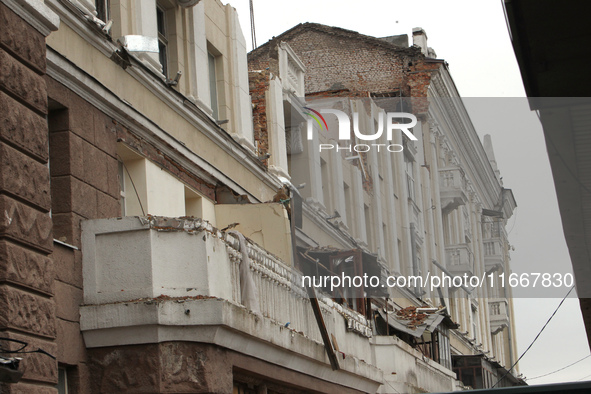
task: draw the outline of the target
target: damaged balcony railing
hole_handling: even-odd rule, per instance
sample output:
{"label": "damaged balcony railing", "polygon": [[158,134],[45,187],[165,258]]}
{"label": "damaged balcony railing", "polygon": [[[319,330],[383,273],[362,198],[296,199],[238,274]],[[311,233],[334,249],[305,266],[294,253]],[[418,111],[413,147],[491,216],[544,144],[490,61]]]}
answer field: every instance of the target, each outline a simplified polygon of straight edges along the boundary
{"label": "damaged balcony railing", "polygon": [[[87,220],[83,224],[84,305],[103,305],[154,299],[211,299],[225,300],[236,305],[243,305],[241,291],[240,266],[243,262],[238,236],[230,233],[223,233],[200,219],[151,217]],[[256,244],[246,241],[249,260],[249,273],[258,292],[257,302],[258,310],[263,317],[319,343],[323,342],[308,295],[301,287],[301,278],[299,272]],[[372,334],[368,321],[365,317],[328,299],[317,299],[329,333],[333,333],[341,346],[341,351],[367,359],[370,354],[357,354]]]}
{"label": "damaged balcony railing", "polygon": [[[251,269],[254,281],[259,293],[260,310],[263,316],[270,318],[281,324],[289,323],[289,327],[306,335],[312,339],[322,343],[322,339],[306,292],[301,286],[303,278],[299,272],[286,265],[280,260],[254,243],[248,243],[248,255],[251,260]],[[319,303],[326,322],[328,331],[335,332],[334,319],[327,317],[336,312],[344,318],[348,330],[355,331],[367,337],[371,337],[371,328],[367,320],[361,314],[340,305],[326,298],[318,298]],[[233,291],[233,302],[240,303],[239,263],[240,265],[239,240],[231,234],[225,234],[224,239],[227,243],[230,259],[233,263],[232,273]]]}

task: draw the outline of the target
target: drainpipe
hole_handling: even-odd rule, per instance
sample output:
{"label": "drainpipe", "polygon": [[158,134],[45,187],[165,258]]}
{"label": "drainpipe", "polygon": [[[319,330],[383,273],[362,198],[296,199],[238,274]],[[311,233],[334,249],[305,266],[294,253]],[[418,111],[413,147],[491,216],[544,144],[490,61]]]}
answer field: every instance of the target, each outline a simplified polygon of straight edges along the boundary
{"label": "drainpipe", "polygon": [[[512,334],[511,325],[512,321],[510,320],[509,319],[509,323],[507,326],[508,331],[509,351],[510,366],[513,366],[514,362],[513,357],[513,353]],[[507,291],[506,287],[503,291],[503,293],[506,300],[507,298]],[[508,304],[507,306],[506,311],[508,317],[510,317]]]}
{"label": "drainpipe", "polygon": [[[412,267],[413,276],[418,277],[419,271],[417,264],[416,246],[416,240],[415,223],[411,221],[410,226],[410,235],[411,245]],[[415,296],[419,297],[419,289],[416,285],[414,289]],[[414,282],[417,284],[417,281]]]}
{"label": "drainpipe", "polygon": [[513,354],[512,337],[511,322],[509,322],[508,327],[507,325],[508,331],[509,350],[510,366],[513,366],[514,363],[513,358]]}

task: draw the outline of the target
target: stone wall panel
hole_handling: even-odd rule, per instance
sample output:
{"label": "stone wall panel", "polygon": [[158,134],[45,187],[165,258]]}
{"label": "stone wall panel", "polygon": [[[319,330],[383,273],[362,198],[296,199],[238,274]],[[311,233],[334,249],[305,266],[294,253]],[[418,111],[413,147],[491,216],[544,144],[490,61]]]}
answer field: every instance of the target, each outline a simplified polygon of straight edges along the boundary
{"label": "stone wall panel", "polygon": [[1,386],[0,391],[3,394],[58,394],[57,388],[45,385],[37,385],[29,383],[22,383],[17,384],[5,384]]}
{"label": "stone wall panel", "polygon": [[4,50],[0,48],[0,89],[10,92],[41,113],[47,114],[47,99],[45,83],[43,77],[34,72],[9,54]]}
{"label": "stone wall panel", "polygon": [[[40,381],[56,385],[58,380],[57,373],[57,361],[45,354],[39,353],[25,353],[14,355],[22,358],[20,369],[24,371],[23,379]],[[55,357],[57,353],[57,345],[56,343],[11,332],[4,332],[0,336],[22,341],[29,344],[24,350],[29,351],[40,349],[50,354]],[[8,341],[0,341],[3,346],[8,346],[12,350],[16,350],[22,346]]]}
{"label": "stone wall panel", "polygon": [[7,8],[4,4],[0,3],[0,46],[13,51],[21,60],[25,62],[39,73],[45,73],[46,64],[45,53],[45,39],[42,34],[36,30],[11,10]]}
{"label": "stone wall panel", "polygon": [[0,241],[0,281],[7,281],[22,285],[28,286],[35,289],[52,294],[54,290],[53,286],[54,266],[52,259],[44,255],[22,247],[13,243],[4,241]]}
{"label": "stone wall panel", "polygon": [[86,361],[85,347],[82,335],[80,331],[80,326],[78,322],[72,321],[67,321],[57,317],[57,343],[61,345],[58,347],[56,355],[59,361],[59,362],[71,365],[75,365]]}
{"label": "stone wall panel", "polygon": [[72,322],[78,322],[80,318],[79,306],[83,303],[83,294],[82,290],[70,285],[64,283],[60,281],[55,281],[55,293],[56,313],[56,317]]}
{"label": "stone wall panel", "polygon": [[94,393],[155,393],[160,392],[159,387],[160,372],[159,367],[159,345],[151,344],[138,346],[128,346],[117,348],[88,349],[91,384]]}
{"label": "stone wall panel", "polygon": [[47,121],[37,113],[11,98],[11,97],[0,91],[0,132],[0,139],[20,148],[29,153],[34,157],[43,162],[47,162],[48,156]]}
{"label": "stone wall panel", "polygon": [[0,173],[0,191],[6,191],[36,205],[44,211],[48,211],[51,207],[50,193],[49,174],[47,167],[26,155],[0,142],[0,166],[2,170]]}
{"label": "stone wall panel", "polygon": [[50,153],[51,167],[50,169],[52,177],[64,175],[72,175],[82,179],[84,178],[84,159],[83,144],[87,144],[80,137],[68,131],[55,132],[50,134]]}
{"label": "stone wall panel", "polygon": [[52,225],[52,221],[48,213],[44,213],[21,203],[4,195],[0,195],[0,237],[10,237],[40,249],[51,252],[53,246]]}
{"label": "stone wall panel", "polygon": [[80,229],[80,221],[84,219],[84,218],[76,214],[77,213],[56,213],[52,215],[54,237],[58,240],[80,248],[81,247],[80,236],[81,238]]}
{"label": "stone wall panel", "polygon": [[0,311],[0,326],[8,328],[16,329],[49,338],[55,338],[56,334],[55,311],[55,305],[53,300],[20,290],[7,285],[0,285],[0,304],[4,306]]}
{"label": "stone wall panel", "polygon": [[[54,251],[51,257],[54,263],[55,269],[55,279],[79,288],[82,288],[82,275],[81,252],[55,243],[54,247]],[[78,255],[79,258],[75,257]]]}
{"label": "stone wall panel", "polygon": [[162,379],[161,392],[170,393],[186,392],[207,393],[214,392],[219,393],[232,391],[232,366],[226,351],[207,345],[196,343],[176,342],[160,343],[161,357],[161,371]]}

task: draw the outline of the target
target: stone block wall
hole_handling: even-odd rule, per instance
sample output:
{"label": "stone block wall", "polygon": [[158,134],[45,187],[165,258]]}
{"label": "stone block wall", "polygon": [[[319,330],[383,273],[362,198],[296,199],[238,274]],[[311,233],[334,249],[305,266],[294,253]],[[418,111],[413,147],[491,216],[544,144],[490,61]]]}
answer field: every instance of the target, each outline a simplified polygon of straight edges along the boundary
{"label": "stone block wall", "polygon": [[[46,70],[45,53],[45,36],[5,4],[0,3],[0,336],[23,341],[29,344],[26,350],[42,349],[53,355],[57,355],[57,329],[54,276],[56,270],[50,256],[53,250],[53,236],[50,212],[51,208],[48,139],[46,116],[47,112],[47,92],[44,76]],[[57,373],[57,362],[48,356],[38,353],[22,354],[21,369],[26,371],[19,384],[2,384],[1,393],[56,393]],[[2,346],[15,346],[6,341],[2,341]]]}

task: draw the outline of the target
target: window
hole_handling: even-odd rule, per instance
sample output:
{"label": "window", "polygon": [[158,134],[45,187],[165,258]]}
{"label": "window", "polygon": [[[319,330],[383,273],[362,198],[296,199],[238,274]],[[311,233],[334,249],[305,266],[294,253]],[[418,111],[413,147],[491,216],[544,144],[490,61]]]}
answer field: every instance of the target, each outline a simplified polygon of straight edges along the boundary
{"label": "window", "polygon": [[346,224],[347,224],[349,228],[351,233],[354,233],[353,228],[354,228],[353,224],[354,220],[353,215],[353,210],[352,193],[350,188],[348,184],[344,183],[343,185],[345,201]]}
{"label": "window", "polygon": [[213,202],[192,189],[186,186],[184,188],[185,210],[185,216],[190,216],[207,220],[215,226],[215,206]]}
{"label": "window", "polygon": [[60,366],[58,369],[58,383],[56,387],[57,389],[58,394],[67,394],[68,392],[67,371],[64,367]]}
{"label": "window", "polygon": [[157,5],[157,27],[158,33],[159,55],[159,60],[162,66],[162,70],[164,75],[168,78],[168,45],[166,21],[166,11],[159,5]]}
{"label": "window", "polygon": [[119,177],[120,191],[121,217],[126,216],[125,206],[126,196],[126,191],[127,189],[125,179],[125,172],[124,163],[121,161],[119,161],[118,164]]}
{"label": "window", "polygon": [[257,391],[254,387],[254,385],[249,385],[245,383],[239,382],[234,382],[233,386],[233,390],[232,393],[235,394],[255,394],[258,392]]}
{"label": "window", "polygon": [[407,179],[408,198],[414,201],[415,199],[415,187],[414,172],[413,163],[410,159],[405,156],[406,177]]}
{"label": "window", "polygon": [[103,20],[101,21],[107,22],[110,18],[110,0],[96,0],[95,3],[97,14],[98,19]]}
{"label": "window", "polygon": [[216,57],[210,52],[208,52],[208,60],[209,76],[210,92],[211,106],[213,113],[214,119],[219,119],[218,99],[217,86],[216,60]]}
{"label": "window", "polygon": [[366,234],[366,241],[368,246],[370,250],[374,251],[374,239],[373,235],[372,228],[371,214],[369,206],[368,206],[364,204],[364,214],[365,218]]}
{"label": "window", "polygon": [[393,253],[393,240],[391,237],[391,230],[387,224],[383,222],[382,223],[382,228],[384,240],[385,246],[384,244],[385,249],[382,253],[383,257],[385,257],[390,264],[390,267],[393,267],[394,254]]}
{"label": "window", "polygon": [[146,166],[144,158],[126,147],[122,144],[120,144],[117,151],[119,162],[119,176],[120,192],[121,216],[142,216],[146,214],[147,206]]}
{"label": "window", "polygon": [[330,199],[330,181],[328,163],[322,158],[320,158],[320,162],[321,180],[322,184],[323,202],[326,212],[331,212],[332,205]]}

